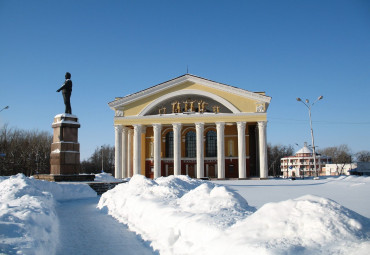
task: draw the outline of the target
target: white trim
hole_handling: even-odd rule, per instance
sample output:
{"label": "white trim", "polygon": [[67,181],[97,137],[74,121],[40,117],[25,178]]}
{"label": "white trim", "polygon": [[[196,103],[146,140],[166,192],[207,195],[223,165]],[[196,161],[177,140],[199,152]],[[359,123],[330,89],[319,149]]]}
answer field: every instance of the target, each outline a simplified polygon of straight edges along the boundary
{"label": "white trim", "polygon": [[214,88],[216,85],[218,90],[219,89],[226,92],[235,94],[240,96],[240,95],[248,98],[268,103],[270,103],[271,99],[271,97],[266,96],[262,95],[242,89],[228,85],[208,80],[203,79],[203,78],[193,76],[189,76],[189,80],[199,84]]}
{"label": "white trim", "polygon": [[195,124],[192,125],[194,126],[187,127],[182,129],[182,136],[185,136],[187,133],[188,132],[192,130],[195,132],[196,130],[195,128]]}
{"label": "white trim", "polygon": [[161,91],[172,87],[177,85],[178,84],[185,82],[188,80],[187,76],[185,75],[186,76],[181,76],[172,80],[168,81],[152,87],[133,94],[128,95],[122,98],[109,103],[109,106],[113,109],[119,106],[127,105],[128,104],[135,101],[157,93]]}
{"label": "white trim", "polygon": [[113,110],[120,106],[123,106],[135,101],[152,95],[173,87],[181,83],[188,82],[197,83],[208,87],[215,88],[219,89],[219,90],[245,97],[251,99],[256,100],[261,102],[270,103],[271,97],[266,96],[262,95],[242,89],[234,87],[220,83],[212,81],[199,77],[188,74],[181,76],[171,80],[152,87],[130,95],[128,95],[120,99],[113,101],[108,104]]}
{"label": "white trim", "polygon": [[50,153],[56,154],[57,153],[66,153],[64,152],[71,153],[81,153],[78,151],[61,151],[58,149],[55,150]]}
{"label": "white trim", "polygon": [[219,96],[206,91],[187,89],[183,89],[185,90],[181,90],[166,94],[158,98],[145,107],[138,115],[139,116],[143,116],[153,109],[153,107],[157,105],[161,102],[171,98],[173,97],[185,95],[199,95],[208,97],[220,103],[234,113],[240,113],[240,111],[233,105],[230,102]]}
{"label": "white trim", "polygon": [[79,118],[75,115],[66,113],[61,113],[63,114],[57,114],[54,118],[64,117],[73,118],[77,118],[75,119]]}
{"label": "white trim", "polygon": [[158,115],[138,116],[139,115],[134,116],[120,117],[114,117],[115,120],[119,120],[124,119],[128,120],[145,119],[152,119],[159,118],[159,117],[163,119],[170,118],[181,118],[190,119],[194,116],[199,117],[199,116],[206,117],[219,117],[219,118],[231,116],[236,117],[243,116],[247,117],[248,116],[266,116],[266,113],[247,113],[242,112],[238,113],[217,113],[219,114],[213,113],[195,113],[190,115],[188,114],[178,113]]}

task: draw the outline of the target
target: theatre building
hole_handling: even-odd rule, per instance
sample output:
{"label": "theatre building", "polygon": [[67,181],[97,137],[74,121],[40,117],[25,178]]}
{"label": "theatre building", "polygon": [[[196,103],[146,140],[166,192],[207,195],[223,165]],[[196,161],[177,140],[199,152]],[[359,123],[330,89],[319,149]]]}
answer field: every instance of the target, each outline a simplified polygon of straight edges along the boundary
{"label": "theatre building", "polygon": [[130,95],[119,97],[108,104],[115,113],[114,121],[115,131],[115,178],[122,178],[130,177],[134,174],[141,174],[151,178],[173,175],[188,175],[194,178],[216,178],[220,179],[231,178],[245,179],[250,177],[267,178],[267,157],[266,128],[267,118],[266,114],[271,98],[266,96],[264,92],[253,92],[216,82],[189,74],[186,74]]}

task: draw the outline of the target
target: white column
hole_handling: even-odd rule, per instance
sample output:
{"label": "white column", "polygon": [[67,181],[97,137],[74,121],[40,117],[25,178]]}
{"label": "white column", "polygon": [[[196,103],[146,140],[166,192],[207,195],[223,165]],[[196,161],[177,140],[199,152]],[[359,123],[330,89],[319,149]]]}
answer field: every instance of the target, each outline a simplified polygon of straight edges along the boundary
{"label": "white column", "polygon": [[116,125],[115,128],[115,178],[122,178],[121,174],[122,168],[122,164],[121,166],[122,161],[122,157],[121,159],[122,153],[122,125]]}
{"label": "white column", "polygon": [[204,138],[204,123],[195,123],[196,127],[196,144],[197,164],[197,178],[203,178],[204,176],[204,141],[203,136]]}
{"label": "white column", "polygon": [[219,179],[224,179],[225,177],[225,151],[224,146],[225,148],[224,141],[224,129],[225,123],[223,122],[218,122],[217,124],[216,122],[217,136],[217,175]]}
{"label": "white column", "polygon": [[141,133],[142,125],[138,124],[134,125],[132,126],[134,126],[133,151],[133,174],[140,174],[141,172]]}
{"label": "white column", "polygon": [[259,149],[260,169],[260,178],[267,178],[268,176],[267,154],[267,147],[266,130],[267,122],[265,121],[260,121],[259,123],[258,121],[259,139]]}
{"label": "white column", "polygon": [[127,175],[128,177],[132,177],[132,140],[133,130],[130,128],[128,131],[127,151]]}
{"label": "white column", "polygon": [[245,132],[246,122],[237,122],[238,140],[238,165],[239,175],[239,179],[243,179],[246,178],[246,151],[245,136]]}
{"label": "white column", "polygon": [[161,176],[161,154],[160,156],[161,150],[161,124],[153,124],[154,138],[154,178],[157,178]]}
{"label": "white column", "polygon": [[121,177],[123,178],[127,178],[128,176],[128,174],[127,169],[128,171],[127,162],[127,141],[128,129],[127,127],[123,127],[122,130],[122,166],[122,172]]}
{"label": "white column", "polygon": [[174,175],[180,175],[181,173],[181,129],[182,125],[179,123],[174,123],[173,126],[174,145]]}

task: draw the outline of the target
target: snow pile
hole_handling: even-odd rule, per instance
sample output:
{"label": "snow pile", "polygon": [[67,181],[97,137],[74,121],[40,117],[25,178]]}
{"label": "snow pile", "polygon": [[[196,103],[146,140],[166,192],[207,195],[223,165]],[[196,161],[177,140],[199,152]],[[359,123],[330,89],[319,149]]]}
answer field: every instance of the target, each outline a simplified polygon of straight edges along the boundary
{"label": "snow pile", "polygon": [[131,229],[142,235],[143,239],[152,241],[153,248],[159,250],[161,254],[180,254],[185,251],[189,254],[196,253],[205,248],[204,244],[209,242],[221,233],[223,228],[230,226],[239,220],[252,213],[253,209],[249,207],[244,199],[222,187],[209,183],[183,176],[159,178],[155,182],[140,175],[136,175],[127,183],[118,185],[113,189],[103,194],[98,205],[100,209],[107,207],[111,215],[120,221],[129,225]]}
{"label": "snow pile", "polygon": [[130,229],[142,235],[143,239],[151,241],[151,246],[162,254],[295,254],[365,254],[370,248],[370,220],[342,206],[331,200],[314,196],[304,196],[297,199],[265,204],[257,211],[248,205],[244,198],[222,186],[207,182],[191,179],[185,176],[174,176],[158,178],[154,181],[136,174],[128,183],[118,185],[113,189],[103,194],[98,205],[100,209],[106,208],[109,214],[130,227]]}
{"label": "snow pile", "polygon": [[56,200],[60,200],[90,197],[96,196],[95,192],[90,189],[88,185],[68,184],[60,184],[37,180],[32,178],[28,178],[21,174],[18,175],[0,179],[0,254],[54,254],[58,242],[59,224],[56,214],[55,209]]}
{"label": "snow pile", "polygon": [[123,180],[117,179],[110,174],[103,172],[99,174],[95,174],[95,180],[93,181],[100,182],[120,182]]}
{"label": "snow pile", "polygon": [[354,183],[357,185],[362,184],[366,184],[370,183],[370,177],[366,176],[354,176],[356,175],[344,176],[345,175],[337,177],[331,177],[327,179],[335,182],[348,183]]}
{"label": "snow pile", "polygon": [[366,254],[370,248],[370,220],[346,208],[331,200],[324,198],[310,195],[306,195],[296,199],[283,201],[276,203],[267,203],[252,215],[243,220],[226,230],[227,241],[218,243],[218,252],[228,246],[230,251],[235,254],[240,254],[245,251],[255,251],[259,253],[263,252],[269,254]]}

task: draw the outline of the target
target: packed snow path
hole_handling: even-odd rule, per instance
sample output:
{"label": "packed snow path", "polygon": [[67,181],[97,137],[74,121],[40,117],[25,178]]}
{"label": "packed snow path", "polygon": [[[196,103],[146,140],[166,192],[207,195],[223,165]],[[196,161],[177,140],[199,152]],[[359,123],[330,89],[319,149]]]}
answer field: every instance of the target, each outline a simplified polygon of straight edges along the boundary
{"label": "packed snow path", "polygon": [[117,221],[110,216],[95,208],[100,197],[95,198],[91,198],[76,200],[71,200],[59,203],[56,209],[60,224],[60,242],[57,248],[57,255],[74,254],[87,254],[91,255],[98,254],[108,254],[112,255],[119,254],[123,254],[127,255],[134,254],[155,254],[148,244],[141,239],[134,233],[129,231],[126,226]]}

